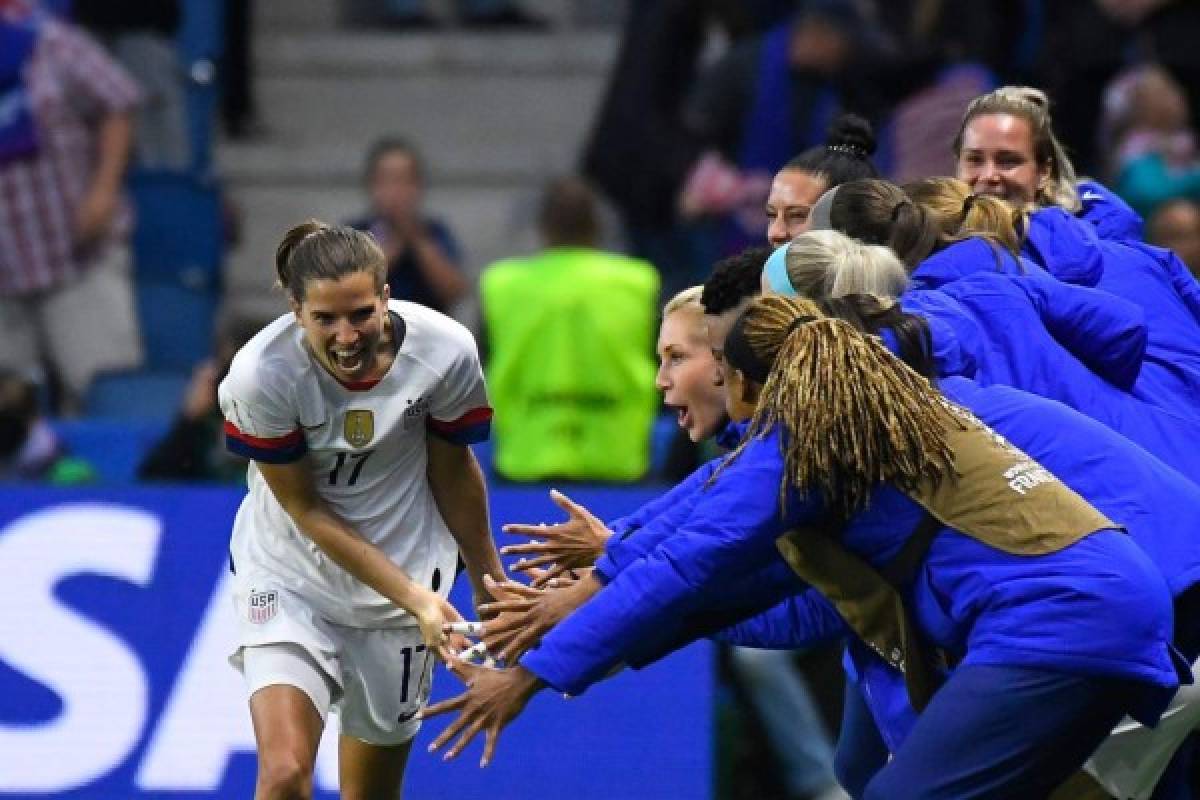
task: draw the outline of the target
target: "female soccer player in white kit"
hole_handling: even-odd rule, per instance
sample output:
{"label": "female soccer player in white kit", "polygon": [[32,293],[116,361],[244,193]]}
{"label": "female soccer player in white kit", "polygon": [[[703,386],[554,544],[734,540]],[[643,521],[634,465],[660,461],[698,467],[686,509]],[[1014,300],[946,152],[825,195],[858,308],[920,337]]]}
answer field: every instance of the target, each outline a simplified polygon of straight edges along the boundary
{"label": "female soccer player in white kit", "polygon": [[419,725],[415,714],[428,698],[433,658],[452,655],[442,625],[462,618],[446,600],[460,551],[478,600],[486,598],[482,577],[503,573],[490,533],[482,472],[466,445],[487,438],[491,415],[475,344],[469,332],[453,320],[419,305],[389,299],[383,252],[366,233],[311,221],[288,230],[276,253],[276,269],[293,311],[271,323],[237,354],[219,392],[228,448],[251,459],[248,492],[234,522],[231,555],[240,638],[231,662],[245,675],[259,756],[257,800],[310,797],[316,749],[329,707],[337,704],[340,720],[339,775],[342,798],[398,797],[409,748]]}

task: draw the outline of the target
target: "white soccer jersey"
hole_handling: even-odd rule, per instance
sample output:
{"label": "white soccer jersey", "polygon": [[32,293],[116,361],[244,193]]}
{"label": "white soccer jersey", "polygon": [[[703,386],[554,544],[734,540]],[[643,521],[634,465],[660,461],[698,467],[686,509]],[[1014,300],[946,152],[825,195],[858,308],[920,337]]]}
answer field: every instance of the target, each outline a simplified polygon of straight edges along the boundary
{"label": "white soccer jersey", "polygon": [[440,313],[410,302],[388,301],[399,350],[389,371],[379,382],[350,385],[340,383],[318,364],[304,344],[304,333],[291,313],[269,324],[238,353],[218,391],[229,449],[252,459],[248,475],[249,492],[236,515],[231,545],[232,563],[239,580],[272,580],[304,596],[331,622],[358,627],[391,627],[416,624],[407,613],[339,567],[297,528],[272,493],[253,462],[288,463],[308,455],[315,484],[329,507],[380,549],[413,580],[446,596],[454,578],[458,550],[435,504],[427,479],[426,432],[463,445],[487,439],[491,415],[474,339],[464,327]]}

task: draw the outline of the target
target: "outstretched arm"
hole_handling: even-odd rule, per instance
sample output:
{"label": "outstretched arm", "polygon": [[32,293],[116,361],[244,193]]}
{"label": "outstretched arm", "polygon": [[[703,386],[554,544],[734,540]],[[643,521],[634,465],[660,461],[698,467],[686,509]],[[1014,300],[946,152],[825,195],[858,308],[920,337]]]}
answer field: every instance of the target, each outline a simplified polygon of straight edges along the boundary
{"label": "outstretched arm", "polygon": [[437,507],[459,547],[472,587],[476,605],[491,599],[483,580],[485,575],[490,575],[499,580],[505,575],[490,530],[485,479],[479,464],[468,447],[452,443],[430,435],[427,439],[428,459],[427,474]]}
{"label": "outstretched arm", "polygon": [[275,497],[303,534],[309,538],[336,563],[356,578],[414,615],[420,626],[425,643],[445,661],[452,658],[448,637],[443,630],[444,624],[462,619],[449,603],[433,592],[413,581],[377,547],[359,534],[357,530],[331,510],[318,494],[312,480],[307,455],[299,460],[284,464],[257,463],[258,468]]}

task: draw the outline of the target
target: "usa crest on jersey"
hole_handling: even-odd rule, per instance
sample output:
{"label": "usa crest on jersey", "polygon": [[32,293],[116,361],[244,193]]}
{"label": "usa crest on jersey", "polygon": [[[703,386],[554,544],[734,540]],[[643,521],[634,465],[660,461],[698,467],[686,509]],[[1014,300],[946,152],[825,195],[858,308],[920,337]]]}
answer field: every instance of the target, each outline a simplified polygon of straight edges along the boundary
{"label": "usa crest on jersey", "polygon": [[371,441],[374,435],[374,421],[373,412],[369,410],[350,410],[345,413],[343,433],[345,439],[352,447],[363,447]]}
{"label": "usa crest on jersey", "polygon": [[278,610],[278,593],[274,590],[266,591],[252,591],[247,598],[248,618],[251,623],[258,624],[264,624],[273,618]]}

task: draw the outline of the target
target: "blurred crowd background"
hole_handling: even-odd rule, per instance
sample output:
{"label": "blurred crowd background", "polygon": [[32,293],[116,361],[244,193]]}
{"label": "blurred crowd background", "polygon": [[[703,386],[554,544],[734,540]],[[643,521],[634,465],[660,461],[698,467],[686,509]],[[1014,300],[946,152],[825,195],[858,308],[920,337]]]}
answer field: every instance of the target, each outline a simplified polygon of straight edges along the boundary
{"label": "blurred crowd background", "polygon": [[[600,4],[563,0],[294,0],[0,0],[5,26],[0,72],[0,320],[7,335],[0,347],[0,473],[16,480],[123,482],[141,479],[236,480],[242,469],[221,453],[213,396],[227,358],[263,323],[286,310],[270,269],[275,242],[289,225],[310,216],[371,230],[389,255],[391,294],[451,313],[478,333],[501,412],[493,461],[501,478],[629,481],[677,478],[695,459],[667,413],[655,413],[653,347],[658,309],[673,293],[703,280],[715,260],[765,239],[764,203],[771,175],[796,153],[823,142],[830,122],[844,110],[862,115],[876,128],[875,162],[896,181],[952,172],[950,143],[966,100],[1001,83],[1029,83],[1051,92],[1056,127],[1082,172],[1107,182],[1147,218],[1149,236],[1200,269],[1200,167],[1194,135],[1200,113],[1200,4],[1166,0],[645,0]],[[547,422],[564,403],[579,412]]]}
{"label": "blurred crowd background", "polygon": [[[766,240],[765,199],[772,175],[797,153],[824,142],[828,125],[843,111],[862,115],[876,129],[875,162],[895,181],[953,173],[951,142],[968,99],[1001,84],[1031,84],[1051,93],[1055,126],[1081,173],[1105,181],[1146,218],[1148,239],[1174,249],[1200,272],[1200,2],[1174,0],[426,0],[0,0],[0,449],[0,480],[110,485],[147,481],[244,481],[244,466],[223,451],[215,389],[234,351],[287,306],[272,284],[274,246],[286,228],[311,216],[372,231],[389,257],[391,295],[450,313],[477,332],[497,412],[495,441],[479,454],[496,480],[637,482],[677,480],[699,458],[657,397],[654,348],[660,306],[677,291],[703,281],[715,260]],[[772,758],[731,717],[720,727],[724,796],[768,796],[788,779],[754,767]]]}

